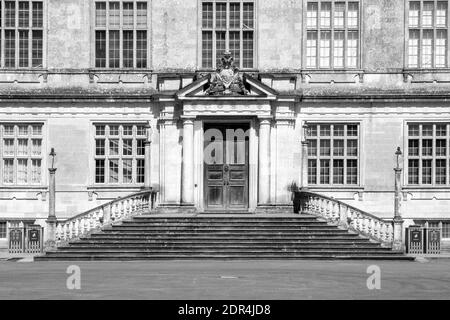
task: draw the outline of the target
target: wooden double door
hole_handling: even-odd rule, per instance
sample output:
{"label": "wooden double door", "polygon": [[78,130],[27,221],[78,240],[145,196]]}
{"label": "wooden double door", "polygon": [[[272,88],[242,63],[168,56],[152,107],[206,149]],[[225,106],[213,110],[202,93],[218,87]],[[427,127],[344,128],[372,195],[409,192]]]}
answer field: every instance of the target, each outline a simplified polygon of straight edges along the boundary
{"label": "wooden double door", "polygon": [[205,208],[207,212],[226,212],[247,211],[249,206],[249,133],[250,125],[245,123],[233,124],[211,124],[207,123],[204,127],[204,190]]}

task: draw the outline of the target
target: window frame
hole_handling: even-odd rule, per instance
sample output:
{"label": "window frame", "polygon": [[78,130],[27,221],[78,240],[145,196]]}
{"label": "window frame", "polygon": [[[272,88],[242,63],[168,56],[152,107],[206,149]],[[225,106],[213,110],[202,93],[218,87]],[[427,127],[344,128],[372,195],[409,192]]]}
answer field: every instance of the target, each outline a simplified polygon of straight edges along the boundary
{"label": "window frame", "polygon": [[[405,131],[404,135],[405,139],[403,165],[405,173],[404,176],[404,185],[406,188],[433,189],[446,189],[450,188],[450,121],[405,121]],[[440,184],[436,183],[436,176],[437,160],[446,160],[446,184]],[[410,183],[409,162],[411,160],[418,160],[418,183]],[[431,160],[432,165],[431,168],[431,184],[427,184],[423,183],[423,160]],[[437,146],[437,140],[446,140],[446,156],[436,156]],[[423,155],[422,144],[422,140],[432,140],[432,155]],[[409,150],[409,140],[419,140],[418,151],[418,155],[410,155]],[[424,125],[431,125],[433,128],[432,136],[422,136],[422,129]],[[438,125],[446,125],[446,136],[436,136],[436,129]],[[414,125],[419,126],[419,132],[417,136],[409,136],[409,129],[410,125]]]}
{"label": "window frame", "polygon": [[[309,156],[309,142],[308,145],[308,185],[312,188],[333,188],[350,189],[361,188],[363,179],[363,171],[361,167],[363,152],[362,147],[363,143],[362,130],[362,123],[358,121],[345,121],[335,122],[333,121],[309,120],[304,123],[308,125],[308,133],[305,137],[305,141],[313,140],[317,140],[317,147],[316,156]],[[357,184],[348,184],[348,160],[356,160],[357,166]],[[334,183],[334,166],[333,161],[342,160],[344,165],[343,168],[343,183]],[[329,183],[321,183],[320,164],[321,160],[329,160]],[[344,140],[343,156],[335,156],[333,148],[334,146],[333,140]],[[320,140],[330,140],[330,155],[320,156]],[[316,183],[311,183],[309,177],[309,164],[310,160],[316,160]],[[357,156],[348,156],[348,140],[357,140]],[[319,128],[321,125],[330,126],[330,135],[328,136],[321,137]],[[357,136],[349,136],[347,133],[347,129],[349,125],[355,125],[357,128]],[[334,126],[340,126],[344,126],[344,134],[341,136],[334,136]],[[317,134],[314,138],[309,135],[309,130],[312,126],[317,126]]]}
{"label": "window frame", "polygon": [[[0,221],[0,223],[0,239],[2,240],[6,240],[8,237],[8,222],[4,220]],[[2,226],[4,225],[4,233],[5,231],[4,235],[6,236],[2,237],[1,231],[2,233],[1,229],[3,229],[3,227],[1,227]]]}
{"label": "window frame", "polygon": [[[47,0],[0,0],[1,10],[0,40],[1,44],[0,57],[0,68],[6,70],[41,70],[47,68],[47,33],[48,27]],[[6,30],[14,30],[15,38],[15,58],[14,67],[5,67],[5,44],[6,40],[5,36]],[[42,53],[42,64],[39,66],[33,67],[33,39],[32,37],[33,31],[42,31],[42,45],[41,49]],[[23,67],[20,66],[20,47],[19,32],[24,30],[28,32],[28,65]],[[29,23],[28,27],[19,27],[19,2],[29,2]],[[15,2],[15,27],[6,27],[5,10],[5,2]],[[33,17],[33,2],[38,2],[42,3],[42,27],[33,27],[32,21]]]}
{"label": "window frame", "polygon": [[[147,138],[147,132],[143,135],[137,135],[137,127],[140,126],[146,128],[147,123],[138,120],[136,121],[92,121],[91,124],[92,129],[91,140],[91,157],[92,168],[90,176],[91,184],[94,188],[112,188],[116,189],[137,188],[143,187],[145,182],[145,161],[148,161],[145,156],[145,142]],[[117,155],[113,155],[113,158],[109,153],[109,137],[110,139],[109,128],[107,130],[106,128],[110,126],[119,126],[119,134],[111,136],[119,141],[118,148],[119,152]],[[123,172],[123,160],[132,160],[132,182],[130,183],[123,182],[124,173]],[[118,160],[118,182],[110,182],[109,167],[109,159]],[[97,182],[96,163],[97,160],[104,160],[104,182]],[[123,155],[123,141],[128,139],[132,139],[132,155]],[[104,155],[97,155],[96,150],[96,140],[104,140]],[[144,160],[144,165],[143,169],[142,182],[136,182],[139,173],[138,160]],[[133,126],[133,132],[131,136],[124,136],[123,131],[124,126]],[[138,140],[144,140],[144,155],[138,155]],[[105,126],[105,130],[105,135],[96,135],[96,126]]]}
{"label": "window frame", "polygon": [[[440,0],[405,0],[405,27],[404,25],[405,32],[404,55],[404,68],[408,70],[446,70],[450,68],[450,52],[449,48],[450,36],[450,3],[447,3],[446,27],[437,27],[436,20],[437,4],[440,2],[447,2]],[[425,30],[432,30],[433,34],[432,43],[432,59],[431,66],[423,67],[422,55],[423,47],[423,35]],[[446,39],[445,58],[445,66],[436,67],[436,58],[437,48],[436,44],[437,34],[439,30],[445,30],[447,35]],[[410,54],[409,49],[410,31],[419,31],[418,47],[417,52],[417,66],[411,66],[409,62]],[[433,25],[429,27],[422,26],[423,18],[422,14],[424,5],[424,2],[434,2],[433,21]],[[410,2],[419,2],[420,6],[418,18],[418,26],[414,27],[410,27]]]}
{"label": "window frame", "polygon": [[[253,3],[253,28],[247,29],[253,32],[253,68],[241,68],[241,64],[243,63],[243,59],[244,45],[243,47],[244,38],[243,34],[245,30],[240,25],[240,66],[236,65],[239,69],[248,71],[257,70],[258,66],[258,0],[197,0],[198,14],[198,35],[197,33],[198,43],[197,68],[200,70],[209,71],[216,70],[217,67],[215,58],[217,55],[216,43],[217,45],[216,36],[217,31],[216,24],[216,12],[215,7],[216,3],[226,3],[227,8],[227,12],[229,12],[229,2],[239,2],[241,10],[240,15],[241,22],[243,22],[243,3]],[[212,67],[203,67],[203,31],[210,31],[212,34],[212,57],[213,55]],[[202,15],[203,11],[203,3],[209,3],[207,2],[213,3],[213,27],[204,29],[203,26],[203,19]],[[226,49],[229,48],[229,38],[230,28],[228,27],[229,15],[227,15],[227,22],[225,44]]]}
{"label": "window frame", "polygon": [[[46,123],[42,121],[0,121],[0,186],[4,188],[12,188],[16,189],[29,188],[44,188],[47,180],[46,170],[47,160],[46,138],[47,134],[46,132],[47,128]],[[18,142],[14,144],[14,155],[5,156],[4,151],[4,139],[14,139],[14,141],[18,141],[20,139],[27,139],[27,155],[18,155]],[[5,159],[13,159],[13,183],[4,183],[4,176],[5,170],[4,165]],[[18,183],[18,160],[27,160],[27,183]],[[33,171],[32,166],[33,160],[41,160],[41,166],[40,183],[33,183],[32,176]],[[33,140],[37,139],[41,141],[41,147],[40,145],[41,154],[33,156],[32,152]],[[14,134],[11,136],[5,136],[4,131],[5,133],[4,127],[9,125],[14,126]],[[20,136],[18,131],[20,126],[28,126],[28,134],[25,136]],[[41,128],[41,134],[35,136],[31,131],[33,125],[39,125]]]}
{"label": "window frame", "polygon": [[[362,16],[364,1],[362,0],[305,0],[303,6],[303,32],[302,34],[304,41],[302,41],[302,61],[303,69],[309,71],[354,71],[362,69],[362,53],[363,49],[362,42]],[[330,32],[329,59],[329,67],[321,67],[320,62],[320,41],[321,37],[320,34],[324,32]],[[334,53],[335,43],[335,33],[344,32],[343,59],[343,67],[334,67],[335,57]],[[356,67],[348,67],[348,60],[349,59],[348,52],[348,35],[352,32],[358,32],[357,41]],[[314,67],[308,66],[308,59],[307,55],[309,46],[307,45],[308,35],[311,31],[316,33],[316,43],[315,48],[316,54]],[[347,23],[348,13],[348,3],[352,2],[358,2],[358,22],[356,28],[349,28]],[[335,16],[335,6],[336,2],[345,2],[344,27],[339,27],[335,28],[334,24]],[[320,13],[321,4],[331,2],[330,21],[330,27],[321,27],[320,19],[321,17]],[[316,27],[312,28],[308,26],[308,3],[317,3],[317,8]]]}
{"label": "window frame", "polygon": [[[144,72],[152,69],[152,54],[151,50],[152,46],[152,0],[96,0],[90,2],[91,22],[91,55],[90,53],[91,61],[90,65],[92,70],[101,70],[105,71],[124,70],[138,72]],[[123,35],[124,31],[132,31],[133,35],[133,67],[123,67]],[[137,51],[138,31],[146,31],[147,35],[147,44],[146,48],[147,56],[146,68],[137,68]],[[109,64],[110,61],[109,56],[110,52],[109,41],[109,33],[112,31],[119,31],[119,67],[110,67]],[[96,31],[105,31],[105,67],[97,67],[96,62]],[[122,24],[123,20],[123,2],[129,2],[133,3],[133,28],[124,28]],[[119,13],[119,26],[111,28],[109,25],[109,10],[111,2],[120,2]],[[147,25],[145,28],[137,27],[137,3],[147,3]],[[106,3],[105,20],[105,26],[96,26],[96,3]]]}

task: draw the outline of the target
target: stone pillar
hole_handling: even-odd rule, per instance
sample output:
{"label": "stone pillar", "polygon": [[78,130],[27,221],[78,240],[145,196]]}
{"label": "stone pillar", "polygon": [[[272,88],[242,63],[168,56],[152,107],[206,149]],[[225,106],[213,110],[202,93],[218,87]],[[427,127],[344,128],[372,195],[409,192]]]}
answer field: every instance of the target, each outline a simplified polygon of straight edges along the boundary
{"label": "stone pillar", "polygon": [[270,140],[271,118],[260,118],[259,137],[259,190],[258,205],[268,205],[270,202]]}
{"label": "stone pillar", "polygon": [[194,119],[187,117],[182,117],[183,123],[183,146],[182,179],[182,205],[187,206],[194,206],[194,149],[193,145],[194,131]]}
{"label": "stone pillar", "polygon": [[56,168],[49,168],[49,208],[48,217],[46,221],[46,240],[44,246],[46,250],[50,250],[55,247],[57,221],[55,209],[55,197],[56,189],[55,180]]}
{"label": "stone pillar", "polygon": [[402,154],[399,146],[396,153],[397,159],[397,165],[394,169],[395,175],[395,189],[394,208],[393,231],[393,251],[404,251],[403,229],[403,225],[404,221],[401,216],[400,209],[400,203],[401,181],[401,176],[402,170],[400,167],[399,158]]}
{"label": "stone pillar", "polygon": [[144,144],[145,150],[144,175],[145,173],[144,180],[144,188],[147,190],[151,188],[151,153],[152,133],[152,129],[150,125],[146,125],[146,133],[147,137]]}

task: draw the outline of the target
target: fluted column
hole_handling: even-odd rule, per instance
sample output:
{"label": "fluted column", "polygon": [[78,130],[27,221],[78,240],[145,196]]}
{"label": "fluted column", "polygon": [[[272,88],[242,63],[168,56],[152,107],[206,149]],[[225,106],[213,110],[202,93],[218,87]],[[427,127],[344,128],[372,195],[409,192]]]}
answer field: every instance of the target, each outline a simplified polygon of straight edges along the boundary
{"label": "fluted column", "polygon": [[190,206],[194,204],[194,150],[193,146],[194,128],[194,118],[182,117],[183,123],[183,151],[182,174],[182,205],[186,205]]}
{"label": "fluted column", "polygon": [[271,118],[260,118],[259,137],[259,192],[258,205],[266,205],[270,203],[270,138]]}

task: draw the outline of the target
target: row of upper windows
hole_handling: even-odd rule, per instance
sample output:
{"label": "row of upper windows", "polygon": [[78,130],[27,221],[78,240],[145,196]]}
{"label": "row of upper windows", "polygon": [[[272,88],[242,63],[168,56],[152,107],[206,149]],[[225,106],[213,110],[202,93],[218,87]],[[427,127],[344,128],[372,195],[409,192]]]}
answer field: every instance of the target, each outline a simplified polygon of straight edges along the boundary
{"label": "row of upper windows", "polygon": [[[361,0],[316,0],[306,2],[305,25],[305,67],[312,69],[351,69],[360,68],[361,43],[360,20]],[[148,2],[141,0],[105,0],[95,2],[94,26],[95,68],[128,68],[145,69],[149,67],[148,61],[150,44],[149,21],[150,16]],[[231,52],[238,67],[245,69],[255,68],[256,52],[256,0],[204,0],[201,4],[201,68],[214,68],[218,66],[221,57],[227,49]],[[0,63],[3,68],[36,68],[43,67],[44,30],[44,2],[29,0],[0,0],[1,49]],[[448,1],[430,0],[408,1],[407,38],[407,57],[406,66],[412,68],[448,68],[448,22],[449,9]]]}

